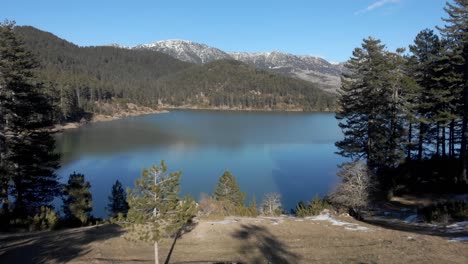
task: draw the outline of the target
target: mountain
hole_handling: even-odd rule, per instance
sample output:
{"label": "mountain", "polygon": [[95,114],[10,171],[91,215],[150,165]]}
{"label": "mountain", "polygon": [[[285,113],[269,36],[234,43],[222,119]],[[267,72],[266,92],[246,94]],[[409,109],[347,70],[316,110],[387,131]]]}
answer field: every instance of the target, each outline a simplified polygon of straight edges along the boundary
{"label": "mountain", "polygon": [[230,55],[216,48],[210,47],[204,44],[202,44],[184,40],[166,40],[148,44],[137,45],[137,46],[131,48],[138,50],[149,50],[161,52],[183,61],[200,64],[204,63],[208,63],[216,60],[227,59],[231,59]]}
{"label": "mountain", "polygon": [[[110,103],[126,105],[132,103],[141,106],[154,107],[172,107],[273,110],[333,111],[336,96],[321,90],[314,84],[263,70],[235,60],[219,59],[205,63],[191,63],[182,61],[161,52],[142,47],[128,48],[114,45],[102,46],[81,47],[51,34],[32,27],[20,26],[14,28],[16,33],[24,42],[26,47],[33,52],[40,65],[36,73],[54,98],[58,111],[55,118],[60,121],[79,120],[88,113],[106,113],[111,110],[99,107]],[[177,46],[197,47],[197,51],[205,51],[204,62],[213,58],[222,58],[223,53],[188,43],[172,42]]]}
{"label": "mountain", "polygon": [[183,102],[183,104],[205,108],[238,109],[261,110],[317,111],[334,111],[335,96],[318,88],[313,84],[303,80],[292,78],[271,72],[259,69],[236,60],[217,60],[209,63],[197,65],[164,77],[158,80],[159,86],[164,87],[168,90],[181,90],[191,94],[190,99]]}
{"label": "mountain", "polygon": [[305,80],[319,85],[323,90],[334,91],[341,85],[340,77],[342,73],[342,68],[337,64],[333,64],[319,57],[305,56],[298,56],[291,54],[274,51],[273,52],[253,53],[238,52],[228,53],[235,59],[262,69],[266,69],[285,75]]}
{"label": "mountain", "polygon": [[308,81],[317,84],[319,88],[327,91],[336,92],[340,85],[341,81],[340,77],[343,71],[343,63],[331,63],[322,58],[310,56],[300,56],[276,51],[270,52],[253,53],[241,52],[225,52],[219,49],[203,44],[184,40],[166,40],[148,44],[134,46],[129,49],[150,50],[161,52],[183,61],[199,64],[207,63],[222,59],[232,59],[240,61],[258,68],[275,72],[284,75]]}

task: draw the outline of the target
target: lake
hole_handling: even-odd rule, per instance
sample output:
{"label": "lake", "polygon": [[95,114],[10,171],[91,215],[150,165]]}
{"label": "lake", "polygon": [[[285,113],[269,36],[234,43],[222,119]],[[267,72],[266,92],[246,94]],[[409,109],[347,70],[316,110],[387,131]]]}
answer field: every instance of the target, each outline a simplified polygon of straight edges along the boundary
{"label": "lake", "polygon": [[248,193],[248,202],[253,197],[260,203],[265,193],[276,192],[281,193],[283,206],[287,210],[294,208],[298,201],[312,199],[316,194],[325,195],[338,181],[336,175],[337,165],[345,160],[337,155],[334,143],[343,137],[333,113],[295,113],[210,111],[180,110],[167,113],[125,118],[120,120],[90,124],[77,129],[68,130],[56,135],[57,149],[62,155],[62,167],[57,173],[62,177],[61,181],[66,182],[70,173],[75,172],[83,173],[90,183],[93,196],[94,215],[100,217],[106,216],[105,210],[113,183],[118,179],[126,186],[132,187],[135,179],[140,177],[142,169],[165,160],[169,171],[182,170],[181,189],[182,194],[190,194],[197,200],[201,193],[212,193],[219,178],[226,169],[235,175],[242,191]]}

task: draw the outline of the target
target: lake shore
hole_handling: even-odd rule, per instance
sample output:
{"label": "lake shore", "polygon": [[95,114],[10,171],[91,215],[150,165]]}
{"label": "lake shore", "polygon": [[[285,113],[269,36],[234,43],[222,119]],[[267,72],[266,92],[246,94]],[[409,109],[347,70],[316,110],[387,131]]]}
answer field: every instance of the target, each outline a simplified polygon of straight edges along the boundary
{"label": "lake shore", "polygon": [[75,129],[90,123],[105,122],[122,119],[128,117],[140,116],[152,114],[158,114],[167,113],[170,111],[163,109],[155,109],[147,107],[138,107],[134,108],[124,111],[120,111],[116,113],[111,115],[101,114],[93,114],[92,118],[88,121],[74,122],[69,122],[62,124],[57,124],[48,130],[54,133],[60,132],[71,129]]}
{"label": "lake shore", "polygon": [[161,108],[164,109],[192,110],[204,110],[225,111],[229,111],[252,112],[303,112],[307,113],[322,112],[326,112],[328,113],[335,112],[335,110],[326,109],[324,110],[318,110],[306,111],[302,108],[296,107],[286,107],[274,108],[262,107],[264,108],[246,107],[242,108],[242,107],[215,106],[211,106],[187,105],[177,106],[167,105],[162,105]]}
{"label": "lake shore", "polygon": [[227,111],[250,112],[311,112],[309,113],[318,112],[330,113],[334,111],[305,111],[301,108],[274,109],[270,108],[254,108],[250,107],[246,108],[234,107],[226,107],[204,106],[185,105],[181,106],[163,105],[157,109],[139,106],[132,104],[127,104],[130,106],[125,110],[120,110],[113,114],[93,114],[91,120],[76,122],[69,122],[61,124],[57,124],[48,130],[55,133],[71,129],[75,129],[90,123],[104,122],[122,119],[122,118],[140,116],[152,114],[156,114],[167,113],[171,110],[196,110],[219,111]]}

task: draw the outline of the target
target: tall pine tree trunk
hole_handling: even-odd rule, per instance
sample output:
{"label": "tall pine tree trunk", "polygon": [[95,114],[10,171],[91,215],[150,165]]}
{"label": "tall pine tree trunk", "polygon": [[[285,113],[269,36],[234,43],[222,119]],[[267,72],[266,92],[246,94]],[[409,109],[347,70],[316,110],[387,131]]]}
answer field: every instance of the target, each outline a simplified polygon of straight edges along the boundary
{"label": "tall pine tree trunk", "polygon": [[410,121],[409,125],[408,134],[408,141],[407,156],[407,160],[411,160],[412,141],[412,124]]}
{"label": "tall pine tree trunk", "polygon": [[464,105],[463,114],[461,142],[460,155],[460,160],[462,165],[461,167],[461,171],[459,179],[461,181],[466,181],[467,177],[467,162],[468,162],[466,153],[467,139],[468,111],[468,82],[465,82],[463,94],[463,99]]}
{"label": "tall pine tree trunk", "polygon": [[442,147],[442,156],[445,157],[446,157],[446,131],[445,126],[446,125],[442,126],[442,137],[441,141]]}
{"label": "tall pine tree trunk", "polygon": [[418,151],[418,160],[422,160],[423,146],[423,142],[424,136],[423,138],[424,130],[424,125],[421,121],[419,127],[419,134]]}
{"label": "tall pine tree trunk", "polygon": [[449,134],[449,157],[454,157],[455,153],[454,152],[454,120],[452,119],[451,123],[450,121]]}
{"label": "tall pine tree trunk", "polygon": [[439,137],[440,131],[440,124],[441,123],[437,122],[436,129],[436,156],[440,156],[440,135]]}
{"label": "tall pine tree trunk", "polygon": [[155,264],[159,264],[158,243],[156,240],[154,243],[154,250]]}

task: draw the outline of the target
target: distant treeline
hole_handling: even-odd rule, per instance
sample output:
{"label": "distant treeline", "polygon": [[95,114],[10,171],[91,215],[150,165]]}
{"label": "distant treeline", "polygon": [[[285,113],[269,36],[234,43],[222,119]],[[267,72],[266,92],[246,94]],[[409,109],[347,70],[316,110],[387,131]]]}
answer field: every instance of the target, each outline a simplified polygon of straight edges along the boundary
{"label": "distant treeline", "polygon": [[48,88],[53,97],[58,110],[56,114],[57,121],[79,120],[87,113],[96,113],[100,111],[98,102],[115,102],[124,103],[129,102],[144,106],[157,107],[162,105],[183,106],[225,107],[243,109],[268,109],[277,110],[298,109],[306,111],[334,111],[335,96],[321,90],[312,83],[283,76],[270,72],[256,69],[240,62],[225,60],[217,61],[204,65],[196,65],[180,61],[162,53],[152,51],[123,49],[109,46],[93,47],[80,47],[34,27],[15,27],[15,31],[25,43],[26,47],[36,55],[39,64],[38,75]]}

